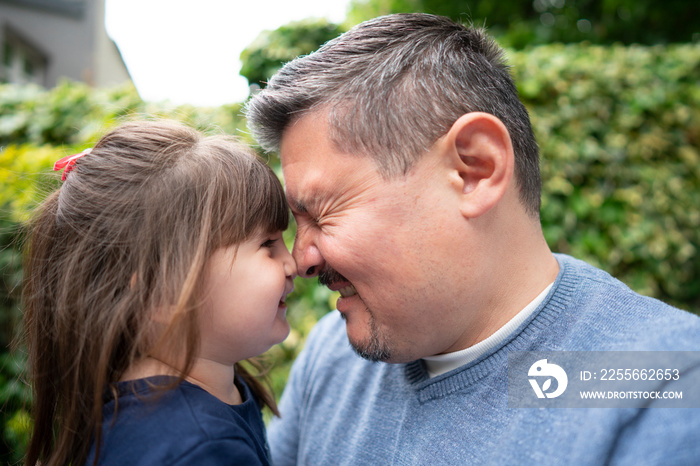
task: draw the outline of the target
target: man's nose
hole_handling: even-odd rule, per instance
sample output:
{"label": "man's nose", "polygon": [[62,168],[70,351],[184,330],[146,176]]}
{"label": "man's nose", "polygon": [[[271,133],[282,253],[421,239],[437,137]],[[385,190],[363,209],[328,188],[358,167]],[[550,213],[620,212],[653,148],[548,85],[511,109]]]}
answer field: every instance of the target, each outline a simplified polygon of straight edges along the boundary
{"label": "man's nose", "polygon": [[325,263],[324,259],[318,247],[312,234],[303,232],[297,231],[292,253],[297,265],[299,277],[310,278],[316,276],[322,270]]}

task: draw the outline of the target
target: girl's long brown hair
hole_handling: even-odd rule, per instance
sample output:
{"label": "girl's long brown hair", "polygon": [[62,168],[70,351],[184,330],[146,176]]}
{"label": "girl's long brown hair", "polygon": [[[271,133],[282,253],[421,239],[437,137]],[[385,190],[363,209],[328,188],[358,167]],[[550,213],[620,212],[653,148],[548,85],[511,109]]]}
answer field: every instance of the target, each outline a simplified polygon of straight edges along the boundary
{"label": "girl's long brown hair", "polygon": [[[287,228],[288,210],[280,182],[269,167],[245,147],[224,136],[206,137],[190,128],[175,122],[136,122],[123,125],[104,136],[89,154],[79,159],[60,189],[44,200],[31,224],[24,271],[24,330],[29,352],[29,374],[33,389],[33,416],[34,428],[26,459],[28,465],[83,464],[94,440],[99,451],[104,393],[121,377],[129,366],[155,350],[176,352],[183,364],[183,378],[193,365],[199,342],[197,311],[206,261],[217,248],[241,243],[259,231],[273,232]],[[249,383],[259,402],[277,412],[274,399],[258,380],[237,364],[236,371]],[[153,312],[166,306],[174,317],[162,337],[154,342],[150,324]]]}

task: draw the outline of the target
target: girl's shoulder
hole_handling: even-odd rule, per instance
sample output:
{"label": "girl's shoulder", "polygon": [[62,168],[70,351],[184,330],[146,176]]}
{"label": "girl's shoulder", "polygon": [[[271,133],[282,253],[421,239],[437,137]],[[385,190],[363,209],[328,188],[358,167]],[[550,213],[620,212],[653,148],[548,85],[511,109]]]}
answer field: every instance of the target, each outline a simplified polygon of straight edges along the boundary
{"label": "girl's shoulder", "polygon": [[[240,405],[231,406],[226,404],[199,387],[186,381],[179,383],[174,389],[163,391],[162,386],[173,382],[171,377],[150,377],[145,379],[123,382],[116,385],[117,397],[106,400],[103,412],[103,429],[100,464],[176,464],[182,461],[202,460],[206,458],[214,459],[225,452],[227,457],[238,454],[248,462],[251,456],[258,456],[262,465],[267,463],[267,444],[260,410],[249,389],[244,385],[244,402]],[[91,462],[94,455],[92,451],[87,464]]]}

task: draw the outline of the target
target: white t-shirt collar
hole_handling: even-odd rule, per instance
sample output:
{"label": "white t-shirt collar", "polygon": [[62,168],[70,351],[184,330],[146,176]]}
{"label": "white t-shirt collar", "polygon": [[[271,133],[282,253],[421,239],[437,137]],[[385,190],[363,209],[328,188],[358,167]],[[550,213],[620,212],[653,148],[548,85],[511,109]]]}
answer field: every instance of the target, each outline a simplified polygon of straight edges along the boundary
{"label": "white t-shirt collar", "polygon": [[450,371],[470,362],[475,360],[502,342],[526,320],[537,308],[545,298],[552,287],[553,283],[545,288],[539,295],[509,321],[489,337],[482,341],[472,346],[462,350],[450,353],[442,354],[423,358],[429,375],[432,378]]}

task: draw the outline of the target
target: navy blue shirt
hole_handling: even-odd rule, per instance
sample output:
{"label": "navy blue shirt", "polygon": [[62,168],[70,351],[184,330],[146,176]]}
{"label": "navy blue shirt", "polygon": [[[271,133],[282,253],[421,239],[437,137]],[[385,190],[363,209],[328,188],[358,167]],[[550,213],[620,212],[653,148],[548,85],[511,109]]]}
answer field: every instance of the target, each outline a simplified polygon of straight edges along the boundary
{"label": "navy blue shirt", "polygon": [[[104,465],[264,465],[270,464],[264,425],[258,403],[243,381],[237,380],[244,402],[239,405],[228,405],[196,385],[184,381],[176,388],[166,392],[159,398],[152,397],[154,390],[149,385],[165,379],[158,377],[118,383],[118,411],[115,419],[115,399],[107,400],[103,410],[103,430],[99,464]],[[93,445],[86,464],[91,466],[95,454]]]}

